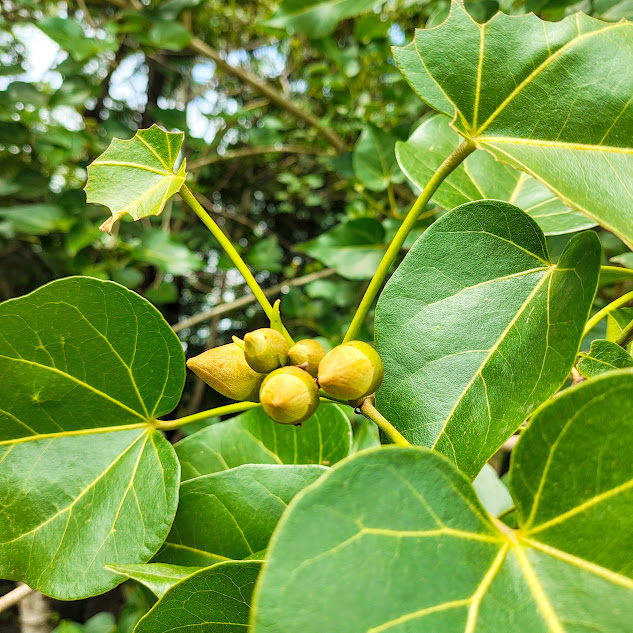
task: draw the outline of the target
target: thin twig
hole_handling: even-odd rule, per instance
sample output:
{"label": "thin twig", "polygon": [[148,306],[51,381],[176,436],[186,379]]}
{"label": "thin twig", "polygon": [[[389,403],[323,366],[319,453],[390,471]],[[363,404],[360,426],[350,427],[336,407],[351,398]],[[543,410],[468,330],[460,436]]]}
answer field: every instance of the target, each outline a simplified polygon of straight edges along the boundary
{"label": "thin twig", "polygon": [[16,604],[24,598],[35,591],[25,584],[19,584],[18,586],[6,594],[0,597],[0,614]]}
{"label": "thin twig", "polygon": [[[219,305],[204,311],[177,323],[171,326],[175,332],[194,326],[215,316],[222,315],[255,302],[257,301],[254,295],[249,294],[229,303]],[[280,283],[262,291],[267,296],[272,296],[276,295],[285,287],[294,287],[301,286],[320,279],[331,276],[336,273],[334,269],[325,269],[310,274]]]}

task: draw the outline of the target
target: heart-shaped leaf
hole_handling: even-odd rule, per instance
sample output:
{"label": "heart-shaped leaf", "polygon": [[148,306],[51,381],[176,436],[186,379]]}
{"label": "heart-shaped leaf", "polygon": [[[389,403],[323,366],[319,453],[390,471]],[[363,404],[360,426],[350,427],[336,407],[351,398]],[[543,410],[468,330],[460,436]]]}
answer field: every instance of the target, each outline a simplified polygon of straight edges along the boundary
{"label": "heart-shaped leaf", "polygon": [[247,411],[225,422],[211,425],[180,441],[175,447],[181,465],[183,481],[191,478],[222,471],[246,464],[316,464],[330,466],[349,455],[351,443],[351,428],[348,418],[338,405],[320,405],[316,413],[303,423],[301,428],[274,423],[260,408]]}
{"label": "heart-shaped leaf", "polygon": [[606,23],[578,13],[559,22],[545,22],[533,15],[509,16],[499,13],[486,24],[478,24],[467,14],[462,2],[453,1],[450,15],[440,27],[417,31],[413,43],[393,51],[397,64],[417,94],[433,108],[453,117],[455,130],[500,160],[537,178],[565,203],[615,233],[629,244],[633,244],[633,224],[631,212],[633,192],[633,24],[629,22]]}
{"label": "heart-shaped leaf", "polygon": [[155,428],[155,418],[171,411],[178,401],[184,384],[184,356],[178,338],[154,307],[136,294],[116,284],[88,278],[68,278],[51,283],[26,296],[0,304],[0,365],[2,404],[0,415],[0,484],[3,516],[0,522],[0,576],[23,581],[49,595],[62,599],[75,599],[103,592],[120,583],[121,577],[103,568],[106,564],[147,562],[160,546],[168,532],[176,510],[179,480],[179,465],[173,448]]}
{"label": "heart-shaped leaf", "polygon": [[517,506],[519,529],[515,531],[486,514],[464,476],[441,456],[424,449],[391,447],[366,451],[336,465],[325,477],[295,498],[274,534],[253,601],[252,632],[281,633],[286,631],[356,633],[406,632],[463,633],[523,631],[531,633],[584,633],[590,630],[613,633],[629,630],[633,614],[632,528],[633,468],[629,455],[633,449],[633,371],[617,371],[591,380],[563,393],[536,414],[519,441],[510,472],[511,492]]}
{"label": "heart-shaped leaf", "polygon": [[572,238],[556,266],[550,261],[543,234],[534,220],[521,210],[503,201],[480,201],[462,205],[437,220],[415,244],[388,283],[379,300],[376,312],[376,346],[385,364],[385,379],[376,397],[380,411],[411,443],[431,447],[446,455],[472,478],[537,405],[557,391],[573,366],[597,285],[601,250],[596,234],[588,231]]}
{"label": "heart-shaped leaf", "polygon": [[232,561],[220,563],[202,570],[174,585],[170,589],[137,624],[134,633],[192,633],[241,633],[247,628],[251,597],[261,566],[260,561]]}
{"label": "heart-shaped leaf", "polygon": [[154,560],[188,566],[208,566],[227,559],[243,559],[266,548],[271,534],[287,505],[296,494],[319,478],[328,469],[315,465],[298,466],[288,465],[246,465],[185,481],[181,486],[178,510],[171,532]]}
{"label": "heart-shaped leaf", "polygon": [[590,351],[579,354],[581,358],[577,366],[578,371],[587,378],[595,376],[601,373],[615,369],[633,367],[633,357],[619,345],[613,342],[605,340],[593,340]]}
{"label": "heart-shaped leaf", "polygon": [[[474,152],[446,178],[433,197],[433,201],[448,210],[470,201],[485,199],[492,199],[508,201],[522,209],[535,219],[546,236],[575,232],[595,226],[596,222],[567,207],[543,185],[524,172],[520,172],[496,160],[486,152]],[[442,163],[459,146],[459,134],[450,127],[448,118],[441,114],[435,114],[425,119],[406,142],[399,141],[396,145],[396,155],[400,166],[407,177],[419,190],[423,189]]]}
{"label": "heart-shaped leaf", "polygon": [[104,205],[110,209],[113,216],[101,225],[102,230],[110,232],[115,222],[128,213],[134,220],[161,213],[167,200],[180,189],[186,178],[186,165],[184,160],[175,174],[174,168],[185,134],[167,132],[155,124],[151,128],[138,131],[132,139],[125,141],[114,139],[104,153],[99,156],[88,168],[88,180],[85,188],[87,201]]}
{"label": "heart-shaped leaf", "polygon": [[139,565],[107,565],[108,569],[140,583],[146,586],[159,598],[163,596],[172,586],[196,572],[200,570],[200,567],[188,567],[170,564],[158,563],[151,563]]}

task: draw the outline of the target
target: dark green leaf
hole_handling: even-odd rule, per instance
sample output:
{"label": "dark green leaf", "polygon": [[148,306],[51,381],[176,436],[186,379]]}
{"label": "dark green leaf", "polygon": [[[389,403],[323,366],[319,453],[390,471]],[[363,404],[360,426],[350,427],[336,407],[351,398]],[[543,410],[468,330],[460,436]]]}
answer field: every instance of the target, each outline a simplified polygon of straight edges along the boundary
{"label": "dark green leaf", "polygon": [[30,204],[26,205],[18,205],[6,208],[0,208],[0,217],[10,222],[16,231],[23,233],[34,235],[45,235],[54,231],[60,231],[64,232],[69,230],[71,224],[71,220],[60,206],[50,204]]}
{"label": "dark green leaf", "polygon": [[192,34],[180,23],[176,21],[159,22],[152,27],[149,32],[149,39],[151,43],[160,48],[175,51],[179,51],[186,47],[192,39]]}
{"label": "dark green leaf", "polygon": [[204,262],[193,253],[175,236],[160,229],[151,229],[143,232],[139,243],[133,250],[133,254],[136,259],[150,264],[163,272],[175,275],[185,275],[191,272],[199,270],[204,267]]}
{"label": "dark green leaf", "polygon": [[114,283],[85,278],[69,278],[53,282],[24,297],[4,302],[0,307],[3,326],[0,338],[0,392],[3,404],[0,413],[0,488],[3,492],[3,519],[0,523],[0,577],[22,580],[32,587],[62,599],[75,599],[106,591],[120,582],[120,577],[104,569],[105,564],[146,562],[160,546],[169,530],[176,509],[180,467],[172,447],[155,428],[153,420],[171,411],[179,400],[184,382],[184,357],[180,342],[158,311],[139,296]]}
{"label": "dark green leaf", "polygon": [[355,175],[367,189],[378,191],[384,191],[391,182],[402,182],[403,175],[398,166],[395,154],[396,137],[389,133],[373,125],[368,125],[361,134],[356,144],[353,154],[353,163]]}
{"label": "dark green leaf", "polygon": [[523,211],[505,202],[481,201],[460,206],[436,221],[413,246],[381,295],[376,312],[376,346],[385,364],[385,380],[376,397],[380,410],[412,443],[430,447],[445,454],[472,478],[537,405],[556,392],[572,368],[597,285],[601,250],[596,234],[588,231],[572,238],[556,266],[550,262],[544,236],[534,221]]}
{"label": "dark green leaf", "polygon": [[259,270],[266,270],[270,272],[279,272],[283,269],[281,263],[283,256],[283,250],[279,245],[275,237],[270,236],[260,240],[248,251],[247,262]]}
{"label": "dark green leaf", "polygon": [[435,109],[455,118],[454,127],[463,135],[504,162],[528,173],[543,183],[565,203],[612,231],[629,244],[633,244],[633,223],[631,217],[633,182],[633,106],[629,98],[633,92],[633,24],[628,22],[605,23],[579,13],[555,23],[543,22],[533,15],[509,16],[500,13],[484,26],[474,22],[460,2],[453,2],[450,17],[437,29],[416,31],[414,42],[394,52],[398,66],[419,96]]}
{"label": "dark green leaf", "polygon": [[182,469],[182,479],[185,480],[247,464],[311,464],[332,465],[347,456],[350,451],[351,431],[349,421],[338,405],[320,405],[314,415],[303,423],[301,428],[281,425],[274,422],[259,408],[247,411],[227,421],[212,425],[180,441],[175,447]]}
{"label": "dark green leaf", "polygon": [[[436,203],[448,210],[466,202],[483,199],[492,199],[508,201],[522,209],[535,219],[546,236],[574,232],[593,227],[596,223],[577,212],[571,210],[543,185],[529,175],[499,162],[486,152],[474,152],[443,182],[433,198]],[[459,134],[450,127],[448,118],[441,114],[435,114],[424,121],[406,142],[396,143],[396,155],[401,168],[409,179],[421,191],[442,163],[459,145]]]}
{"label": "dark green leaf", "polygon": [[217,633],[241,633],[247,629],[251,597],[262,563],[258,561],[221,562],[198,572],[173,586],[138,623],[134,633]]}

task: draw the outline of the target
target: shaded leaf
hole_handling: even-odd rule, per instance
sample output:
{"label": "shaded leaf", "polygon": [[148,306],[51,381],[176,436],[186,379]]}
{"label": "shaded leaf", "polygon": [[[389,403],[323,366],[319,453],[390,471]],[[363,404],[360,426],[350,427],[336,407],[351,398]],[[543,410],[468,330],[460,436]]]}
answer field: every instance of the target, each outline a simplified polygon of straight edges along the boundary
{"label": "shaded leaf", "polygon": [[176,236],[159,229],[151,229],[143,232],[138,245],[133,248],[133,254],[136,259],[155,266],[158,270],[175,275],[185,275],[203,268],[205,263],[199,258]]}
{"label": "shaded leaf", "polygon": [[512,17],[500,13],[483,26],[474,22],[466,12],[462,3],[454,1],[448,20],[436,29],[417,30],[413,43],[393,51],[397,64],[417,94],[433,108],[455,118],[453,125],[460,133],[507,164],[525,171],[543,183],[566,204],[612,231],[629,244],[633,244],[633,224],[630,211],[633,194],[633,103],[630,98],[633,90],[633,24],[628,22],[606,23],[578,13],[559,22],[545,23],[532,14]]}
{"label": "shaded leaf", "polygon": [[235,633],[244,631],[248,621],[251,597],[261,566],[260,561],[232,561],[220,563],[198,572],[173,586],[139,622],[135,629],[135,633],[168,633],[184,631],[202,633]]}
{"label": "shaded leaf", "polygon": [[[433,196],[433,201],[448,210],[470,201],[485,199],[492,199],[508,201],[527,212],[539,225],[546,236],[574,232],[595,226],[596,222],[567,207],[543,185],[528,175],[498,161],[486,152],[475,152],[450,174]],[[459,134],[450,127],[448,118],[440,113],[427,118],[405,142],[396,143],[396,154],[399,165],[409,180],[421,191],[443,162],[459,145]]]}
{"label": "shaded leaf", "polygon": [[26,205],[17,205],[6,208],[0,208],[0,217],[10,222],[16,231],[33,235],[45,235],[54,231],[68,231],[71,224],[71,220],[60,206],[49,204],[28,204]]}
{"label": "shaded leaf", "polygon": [[508,203],[490,200],[469,203],[452,210],[434,223],[414,245],[382,292],[376,311],[376,346],[385,364],[385,379],[377,395],[379,409],[412,443],[430,447],[445,454],[472,478],[537,405],[556,392],[569,374],[577,355],[582,333],[597,287],[601,249],[597,234],[588,231],[571,238],[557,265],[551,264],[543,233],[526,213]]}
{"label": "shaded leaf", "polygon": [[297,250],[304,253],[326,265],[335,269],[340,276],[349,279],[368,279],[373,276],[383,256],[386,249],[384,242],[385,232],[383,227],[376,219],[362,218],[343,223],[313,239],[296,246]]}
{"label": "shaded leaf", "polygon": [[185,480],[247,464],[311,464],[332,465],[347,456],[350,452],[351,430],[348,419],[339,406],[322,404],[314,415],[303,423],[301,428],[274,423],[260,408],[252,409],[226,421],[209,426],[182,440],[175,447],[182,469],[182,479]]}
{"label": "shaded leaf", "polygon": [[236,468],[184,481],[180,489],[180,501],[172,529],[163,547],[155,557],[155,561],[191,566],[204,566],[228,559],[242,559],[266,548],[271,534],[287,505],[297,493],[320,477],[328,469],[314,465],[298,466],[288,465],[244,465]]}
{"label": "shaded leaf", "polygon": [[151,563],[139,565],[108,565],[107,569],[125,576],[146,586],[160,598],[173,586],[185,578],[200,570],[200,567],[188,567],[159,563]]}
{"label": "shaded leaf", "polygon": [[507,488],[501,480],[493,467],[489,464],[485,464],[481,471],[474,480],[472,485],[479,500],[485,510],[492,516],[496,516],[509,509],[513,506],[512,498]]}
{"label": "shaded leaf", "polygon": [[149,31],[149,39],[151,43],[161,48],[173,51],[179,51],[186,47],[191,41],[193,36],[187,28],[178,22],[161,21],[155,24]]}
{"label": "shaded leaf", "polygon": [[99,156],[88,168],[88,179],[85,189],[88,201],[104,205],[110,209],[112,217],[102,224],[102,229],[109,232],[116,221],[128,213],[134,220],[153,215],[157,215],[161,213],[167,200],[180,189],[185,180],[186,165],[184,160],[176,174],[173,170],[182,144],[184,134],[167,132],[155,124],[151,128],[138,131],[132,139],[125,141],[114,139],[104,153]]}
{"label": "shaded leaf", "polygon": [[116,49],[116,43],[111,39],[100,39],[93,37],[86,37],[81,26],[78,22],[69,18],[53,17],[41,21],[36,24],[38,28],[54,41],[64,50],[68,52],[75,61],[82,62],[97,54],[102,52],[111,51]]}
{"label": "shaded leaf", "polygon": [[590,351],[579,354],[581,359],[577,366],[578,371],[587,378],[590,378],[604,372],[622,368],[633,367],[633,357],[619,345],[613,342],[605,340],[593,340]]}
{"label": "shaded leaf", "polygon": [[21,581],[59,599],[76,599],[103,592],[120,583],[120,577],[104,569],[106,564],[147,562],[164,540],[176,510],[180,468],[172,447],[154,427],[155,418],[170,412],[178,402],[184,383],[184,357],[180,342],[158,311],[141,297],[116,284],[88,278],[66,278],[51,283],[26,296],[0,304],[0,366],[2,405],[0,412],[0,487],[2,491],[3,519],[0,523],[0,576]]}
{"label": "shaded leaf", "polygon": [[368,125],[360,135],[353,152],[353,164],[355,176],[367,188],[374,191],[384,191],[391,182],[402,182],[403,175],[398,166],[395,154],[396,137],[389,133],[373,125]]}

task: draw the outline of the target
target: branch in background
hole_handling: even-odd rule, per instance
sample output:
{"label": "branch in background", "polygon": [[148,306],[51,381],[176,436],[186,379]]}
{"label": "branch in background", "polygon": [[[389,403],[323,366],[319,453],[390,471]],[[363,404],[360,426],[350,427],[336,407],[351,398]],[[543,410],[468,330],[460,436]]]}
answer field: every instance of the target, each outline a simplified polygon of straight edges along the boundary
{"label": "branch in background", "polygon": [[19,584],[17,587],[6,594],[0,597],[0,613],[4,612],[16,604],[21,600],[33,592],[34,590],[29,587],[25,584]]}
{"label": "branch in background", "polygon": [[38,591],[32,591],[19,602],[19,617],[21,633],[49,633],[53,630],[52,621],[52,615],[48,598]]}
{"label": "branch in background", "polygon": [[223,155],[217,154],[198,160],[195,160],[188,164],[188,169],[191,171],[196,170],[204,166],[215,163],[239,158],[271,153],[281,153],[302,154],[322,156],[331,156],[330,153],[314,148],[289,145],[282,145],[278,146],[249,147],[225,152]]}
{"label": "branch in background", "polygon": [[[227,313],[250,304],[256,302],[254,295],[250,294],[242,297],[232,302],[211,308],[184,320],[172,325],[172,328],[175,332],[179,332],[213,317]],[[320,279],[334,275],[335,273],[334,269],[326,269],[290,280],[284,282],[263,290],[265,296],[273,296],[277,294],[285,287],[294,287],[301,286]]]}

